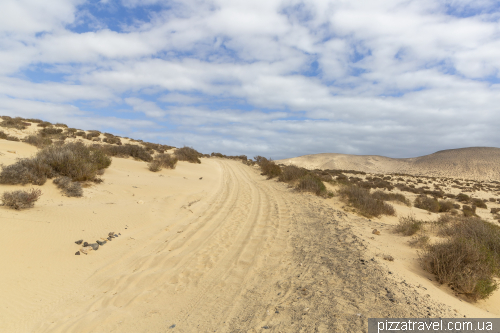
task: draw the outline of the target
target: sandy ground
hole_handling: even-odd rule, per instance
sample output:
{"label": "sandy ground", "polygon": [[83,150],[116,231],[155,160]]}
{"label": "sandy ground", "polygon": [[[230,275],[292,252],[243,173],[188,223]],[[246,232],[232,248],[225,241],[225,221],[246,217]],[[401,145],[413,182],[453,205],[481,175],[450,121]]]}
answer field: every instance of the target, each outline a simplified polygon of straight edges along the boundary
{"label": "sandy ground", "polygon": [[500,148],[488,147],[471,147],[445,150],[419,157],[409,158],[391,158],[374,155],[354,155],[330,153],[307,155],[275,161],[287,165],[294,165],[310,169],[334,169],[364,171],[370,173],[386,174],[397,173],[441,177],[478,180],[500,180]]}
{"label": "sandy ground", "polygon": [[[146,162],[115,158],[103,176],[104,182],[84,189],[84,198],[65,198],[50,181],[41,187],[43,195],[34,208],[21,211],[0,207],[0,242],[4,245],[0,257],[0,332],[260,332],[365,332],[369,317],[500,317],[499,294],[475,305],[459,299],[420,268],[416,251],[407,245],[408,238],[392,233],[392,226],[398,222],[396,216],[369,220],[347,211],[336,197],[329,199],[297,193],[282,183],[265,179],[257,169],[236,161],[213,158],[202,160],[202,164],[179,163],[176,169],[153,173],[147,170]],[[31,156],[37,149],[23,143],[0,140],[0,163],[11,164],[18,157]],[[87,255],[74,255],[80,248],[73,242],[80,239],[93,242],[111,231],[122,235]],[[418,209],[396,205],[399,216],[412,213],[423,218],[436,218]],[[31,187],[0,185],[1,191]],[[383,255],[391,255],[396,259],[390,262],[383,259]],[[373,228],[380,230],[382,235],[372,235]]]}

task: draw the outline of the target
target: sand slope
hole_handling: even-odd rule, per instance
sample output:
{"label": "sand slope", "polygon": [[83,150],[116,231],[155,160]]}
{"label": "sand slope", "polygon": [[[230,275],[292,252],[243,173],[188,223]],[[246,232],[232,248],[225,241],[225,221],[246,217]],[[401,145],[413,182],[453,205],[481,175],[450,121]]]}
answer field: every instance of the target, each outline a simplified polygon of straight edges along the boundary
{"label": "sand slope", "polygon": [[[381,251],[402,252],[397,249],[384,249],[400,237],[387,232],[394,220],[375,219],[371,221],[343,211],[337,198],[327,200],[310,195],[297,193],[282,183],[266,180],[257,169],[235,161],[214,158],[202,159],[202,164],[179,163],[176,169],[153,173],[147,170],[146,163],[128,159],[113,158],[113,163],[103,176],[104,183],[85,188],[83,198],[64,198],[50,181],[41,187],[43,195],[32,210],[16,211],[0,207],[0,240],[4,249],[0,256],[0,332],[162,332],[168,330],[179,332],[321,332],[344,331],[355,332],[365,330],[369,317],[448,317],[455,316],[490,317],[499,316],[447,295],[442,287],[431,282],[419,272],[410,272],[415,266],[405,266],[405,258],[397,257],[403,267],[390,266],[377,255]],[[80,239],[95,241],[110,231],[122,234],[90,255],[73,255],[79,248],[73,241]],[[17,156],[29,156],[35,149],[21,143],[0,141],[0,162],[7,164],[15,160],[5,151],[15,146]],[[371,227],[382,227],[383,236],[371,241]],[[1,185],[2,191],[29,187]]]}
{"label": "sand slope", "polygon": [[352,155],[328,153],[308,155],[276,161],[286,165],[291,164],[310,169],[335,169],[352,170],[383,174],[398,173],[408,174],[481,180],[500,180],[500,148],[484,147],[465,148],[445,150],[419,157],[398,159],[372,155]]}

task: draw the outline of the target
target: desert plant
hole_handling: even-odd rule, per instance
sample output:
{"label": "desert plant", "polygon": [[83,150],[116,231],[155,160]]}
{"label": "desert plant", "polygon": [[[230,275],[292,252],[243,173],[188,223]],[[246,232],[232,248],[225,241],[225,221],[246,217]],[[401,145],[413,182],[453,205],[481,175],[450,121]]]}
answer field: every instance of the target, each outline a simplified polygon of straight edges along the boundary
{"label": "desert plant", "polygon": [[414,206],[418,208],[426,210],[430,212],[439,212],[439,202],[435,199],[424,195],[420,195],[415,199]]}
{"label": "desert plant", "polygon": [[481,208],[487,209],[487,205],[486,204],[483,200],[476,198],[475,198],[471,200],[471,203],[476,206],[476,207]]}
{"label": "desert plant", "polygon": [[472,205],[473,206],[463,205],[462,209],[463,213],[464,216],[467,217],[475,216],[476,214],[476,206]]}
{"label": "desert plant", "polygon": [[194,149],[189,147],[184,147],[180,148],[175,151],[175,155],[179,161],[187,161],[191,163],[201,163],[201,160],[198,158],[203,155]]}
{"label": "desert plant", "polygon": [[439,205],[439,212],[449,212],[453,209],[455,208],[454,204],[452,201],[448,200],[440,200],[438,201]]}
{"label": "desert plant", "polygon": [[425,248],[428,246],[430,239],[431,238],[427,235],[420,235],[422,236],[418,236],[412,237],[409,243],[410,246],[416,248]]}
{"label": "desert plant", "polygon": [[64,194],[69,197],[79,197],[83,196],[83,190],[81,184],[78,182],[74,182],[68,177],[63,176],[54,179],[52,183],[56,184],[59,189],[61,189]]}
{"label": "desert plant", "polygon": [[300,168],[296,166],[293,165],[282,167],[282,171],[278,178],[279,181],[284,182],[289,182],[297,180],[303,177],[308,174],[308,170],[303,168]]}
{"label": "desert plant", "polygon": [[83,131],[78,131],[74,133],[76,136],[80,136],[85,137],[86,135],[87,134]]}
{"label": "desert plant", "polygon": [[398,225],[396,225],[395,231],[404,235],[405,236],[411,236],[418,232],[420,230],[421,230],[424,223],[424,221],[418,220],[414,217],[412,216],[409,216],[405,217],[400,217]]}
{"label": "desert plant", "polygon": [[472,217],[446,217],[445,223],[438,224],[445,231],[440,233],[449,236],[446,241],[427,246],[421,257],[422,263],[425,269],[436,275],[438,282],[448,284],[457,292],[465,295],[474,300],[487,298],[498,286],[493,278],[500,276],[500,228],[478,218]]}
{"label": "desert plant", "polygon": [[374,192],[373,191],[372,196],[376,199],[377,199],[385,201],[398,201],[408,206],[411,206],[411,202],[404,195],[400,193],[387,193],[379,190]]}
{"label": "desert plant", "polygon": [[12,128],[22,130],[26,129],[26,128],[32,124],[28,123],[27,123],[20,118],[14,118],[14,119],[9,117],[9,118],[6,119],[4,118],[3,122],[0,123],[0,126],[7,128]]}
{"label": "desert plant", "polygon": [[298,184],[296,185],[296,189],[300,191],[311,192],[316,194],[317,195],[325,195],[326,193],[326,188],[322,181],[316,176],[312,174],[306,174],[306,175],[300,178]]}
{"label": "desert plant", "polygon": [[44,127],[42,128],[48,127],[53,125],[49,122],[43,121],[40,124],[39,122],[37,126],[40,127]]}
{"label": "desert plant", "polygon": [[3,200],[3,205],[17,210],[33,207],[35,202],[38,200],[41,195],[41,190],[33,188],[29,190],[21,190],[9,192],[4,192],[1,197],[2,202]]}
{"label": "desert plant", "polygon": [[148,167],[150,171],[155,172],[162,170],[162,168],[166,168],[173,169],[176,167],[177,161],[178,161],[176,157],[169,154],[160,154],[155,157],[153,161],[148,164]]}
{"label": "desert plant", "polygon": [[456,199],[460,202],[464,203],[468,203],[470,201],[470,197],[467,195],[463,193],[459,193],[456,197]]}
{"label": "desert plant", "polygon": [[42,136],[51,135],[59,134],[63,132],[63,129],[59,128],[49,127],[43,127],[39,132]]}
{"label": "desert plant", "polygon": [[37,147],[39,148],[47,146],[52,144],[53,142],[50,138],[33,135],[31,135],[23,139],[23,143],[24,142]]}
{"label": "desert plant", "polygon": [[104,151],[110,156],[123,157],[132,157],[136,159],[144,161],[149,162],[153,160],[153,158],[149,152],[142,146],[126,144],[121,146],[107,145],[103,147]]}
{"label": "desert plant", "polygon": [[69,127],[65,124],[61,123],[57,123],[53,126],[67,128]]}
{"label": "desert plant", "polygon": [[114,137],[107,137],[102,140],[104,142],[110,144],[122,145],[122,143],[119,137],[112,136]]}
{"label": "desert plant", "polygon": [[253,157],[259,166],[260,166],[262,173],[260,174],[268,176],[268,180],[269,179],[280,176],[282,172],[281,168],[273,161],[261,156],[259,156]]}
{"label": "desert plant", "polygon": [[19,159],[16,163],[2,168],[0,175],[0,183],[5,184],[25,184],[30,183],[40,185],[44,184],[47,178],[51,178],[58,175],[70,177],[73,181],[81,181],[92,180],[96,177],[98,170],[106,168],[111,164],[111,159],[107,156],[103,150],[95,147],[88,147],[81,143],[70,143],[66,144],[49,146],[39,151],[34,157],[30,158]]}
{"label": "desert plant", "polygon": [[357,209],[359,210],[361,215],[368,217],[377,217],[381,215],[394,215],[396,214],[393,206],[384,202],[384,201],[373,198],[373,197],[368,190],[355,185],[343,185],[338,193],[341,197],[346,200]]}

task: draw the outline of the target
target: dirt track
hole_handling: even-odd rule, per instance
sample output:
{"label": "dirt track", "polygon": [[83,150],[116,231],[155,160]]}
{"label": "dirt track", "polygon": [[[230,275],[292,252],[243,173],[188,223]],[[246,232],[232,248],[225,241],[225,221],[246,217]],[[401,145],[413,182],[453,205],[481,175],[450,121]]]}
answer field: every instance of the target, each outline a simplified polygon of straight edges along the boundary
{"label": "dirt track", "polygon": [[235,161],[211,159],[203,163],[213,163],[214,169],[220,176],[219,184],[207,196],[187,201],[177,210],[162,211],[163,200],[159,199],[153,208],[167,215],[175,217],[175,222],[164,228],[144,231],[130,240],[129,250],[92,275],[84,286],[86,298],[68,298],[57,311],[41,321],[34,331],[39,332],[324,332],[366,332],[368,317],[450,317],[454,314],[433,303],[422,293],[406,287],[395,279],[374,260],[365,254],[363,242],[352,233],[349,223],[354,223],[345,214],[330,207],[321,199],[308,194],[298,194],[281,183],[265,180],[257,170]]}

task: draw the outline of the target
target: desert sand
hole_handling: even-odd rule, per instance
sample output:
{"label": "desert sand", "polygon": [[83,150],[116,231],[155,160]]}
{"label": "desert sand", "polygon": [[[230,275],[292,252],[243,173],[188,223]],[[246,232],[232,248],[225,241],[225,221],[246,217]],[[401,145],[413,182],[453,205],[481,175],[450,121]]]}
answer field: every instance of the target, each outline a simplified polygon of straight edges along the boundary
{"label": "desert sand", "polygon": [[[367,319],[373,317],[500,317],[500,298],[498,292],[485,301],[472,304],[456,296],[420,268],[416,251],[408,246],[406,238],[391,232],[398,217],[366,219],[346,209],[337,197],[326,199],[294,191],[285,184],[266,179],[258,169],[234,160],[203,158],[201,164],[179,162],[176,169],[150,173],[145,162],[115,157],[102,177],[105,182],[86,187],[82,198],[64,197],[51,181],[39,187],[44,192],[34,208],[18,211],[0,206],[0,240],[3,250],[0,255],[0,332],[7,332],[361,332],[366,331]],[[25,143],[0,140],[0,163],[7,165],[15,162],[15,158],[31,156],[38,149]],[[87,255],[74,255],[81,248],[73,242],[81,239],[90,242],[107,236],[110,231],[121,235]],[[414,214],[420,218],[434,219],[436,214],[396,204],[398,216]],[[0,185],[1,192],[32,187]],[[383,255],[393,255],[394,261],[384,261]],[[380,235],[371,234],[374,227],[381,231]],[[341,167],[352,170],[355,165]]]}
{"label": "desert sand", "polygon": [[488,147],[471,147],[469,148],[450,149],[419,157],[411,158],[391,158],[374,155],[353,155],[328,153],[309,155],[275,161],[287,165],[294,165],[310,169],[334,169],[362,171],[377,174],[392,174],[396,173],[435,177],[447,177],[459,179],[486,180],[500,180],[500,148]]}

